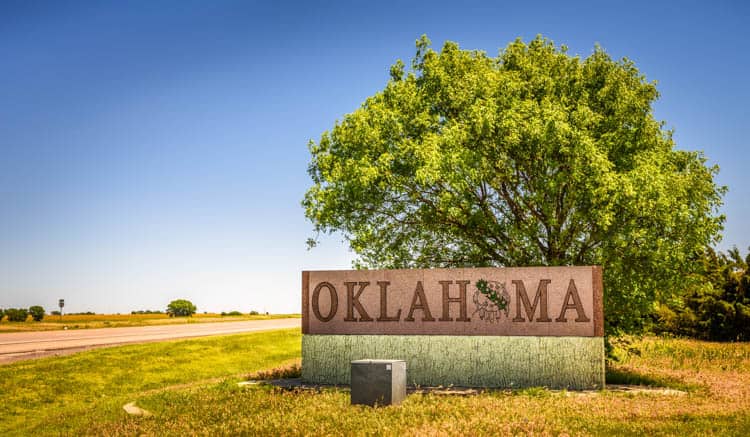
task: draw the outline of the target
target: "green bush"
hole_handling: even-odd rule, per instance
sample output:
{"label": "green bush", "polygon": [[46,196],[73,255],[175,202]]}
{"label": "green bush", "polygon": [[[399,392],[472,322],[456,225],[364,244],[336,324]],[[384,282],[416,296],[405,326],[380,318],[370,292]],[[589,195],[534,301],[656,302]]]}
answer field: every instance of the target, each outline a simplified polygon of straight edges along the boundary
{"label": "green bush", "polygon": [[24,309],[9,308],[4,311],[8,318],[8,321],[13,322],[25,322],[28,316],[28,310]]}
{"label": "green bush", "polygon": [[42,321],[45,315],[45,311],[43,307],[36,305],[38,306],[32,306],[28,309],[28,313],[32,316],[33,320],[37,322]]}
{"label": "green bush", "polygon": [[1,308],[0,309],[0,322],[2,321],[5,315],[5,310]]}
{"label": "green bush", "polygon": [[253,315],[259,315],[259,312],[254,310],[253,310],[248,314]]}
{"label": "green bush", "polygon": [[698,277],[690,278],[688,287],[680,298],[657,306],[654,315],[656,332],[692,337],[700,339],[722,341],[750,341],[750,253],[744,260],[735,247],[726,254],[709,250],[702,256],[702,270]]}
{"label": "green bush", "polygon": [[183,299],[171,301],[167,307],[167,313],[171,317],[187,316],[191,316],[197,311],[197,307],[191,302],[187,300]]}

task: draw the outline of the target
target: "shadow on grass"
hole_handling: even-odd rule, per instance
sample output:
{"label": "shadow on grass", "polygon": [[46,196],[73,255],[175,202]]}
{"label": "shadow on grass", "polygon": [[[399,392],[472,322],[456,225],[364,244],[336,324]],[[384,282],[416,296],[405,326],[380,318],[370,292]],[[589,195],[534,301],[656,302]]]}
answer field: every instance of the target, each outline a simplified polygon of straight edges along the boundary
{"label": "shadow on grass", "polygon": [[667,388],[689,392],[694,392],[706,388],[700,384],[690,383],[686,382],[678,378],[660,375],[650,374],[643,373],[635,370],[622,367],[611,366],[607,366],[606,371],[606,384],[635,385],[652,387]]}

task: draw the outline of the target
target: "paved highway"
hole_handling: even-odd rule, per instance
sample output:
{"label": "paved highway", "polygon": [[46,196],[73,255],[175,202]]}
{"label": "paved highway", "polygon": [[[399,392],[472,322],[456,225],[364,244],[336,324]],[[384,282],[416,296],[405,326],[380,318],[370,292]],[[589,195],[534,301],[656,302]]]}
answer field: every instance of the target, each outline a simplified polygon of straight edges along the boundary
{"label": "paved highway", "polygon": [[0,364],[21,360],[53,355],[64,355],[93,348],[135,343],[140,343],[216,335],[222,335],[256,331],[289,328],[300,328],[302,319],[296,318],[278,319],[234,322],[200,323],[173,325],[162,325],[135,327],[106,328],[48,331],[9,333],[0,333]]}

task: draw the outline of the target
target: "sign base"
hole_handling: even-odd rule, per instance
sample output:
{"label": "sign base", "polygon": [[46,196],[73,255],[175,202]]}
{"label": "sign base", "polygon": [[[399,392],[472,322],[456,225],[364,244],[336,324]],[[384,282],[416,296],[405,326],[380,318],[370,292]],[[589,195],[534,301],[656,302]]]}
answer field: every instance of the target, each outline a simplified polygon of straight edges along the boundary
{"label": "sign base", "polygon": [[407,381],[408,385],[516,388],[541,386],[556,389],[601,389],[605,385],[604,337],[500,336],[411,335],[302,335],[302,378],[305,382],[323,384],[350,384],[350,361],[382,356],[407,361]]}

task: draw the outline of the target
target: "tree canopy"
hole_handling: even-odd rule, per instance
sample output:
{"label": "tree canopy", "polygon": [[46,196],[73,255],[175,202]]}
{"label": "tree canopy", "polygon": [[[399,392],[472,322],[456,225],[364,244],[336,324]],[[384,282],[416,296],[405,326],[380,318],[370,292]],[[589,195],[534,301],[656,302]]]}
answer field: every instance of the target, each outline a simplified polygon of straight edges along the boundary
{"label": "tree canopy", "polygon": [[43,307],[36,305],[35,306],[31,306],[28,310],[28,312],[32,317],[34,321],[42,321],[45,315],[45,311]]}
{"label": "tree canopy", "polygon": [[717,241],[724,221],[718,210],[724,190],[712,180],[719,168],[708,166],[702,152],[678,150],[666,125],[654,118],[652,106],[659,93],[629,59],[614,60],[598,45],[586,59],[569,55],[566,48],[540,36],[528,43],[516,39],[494,58],[481,51],[462,50],[456,43],[446,42],[438,53],[425,36],[418,40],[416,54],[409,69],[399,60],[391,67],[388,84],[310,145],[312,185],[302,203],[317,232],[341,232],[359,257],[356,266],[372,268],[443,267],[466,266],[603,265],[605,277],[605,310],[608,332],[637,329],[640,320],[693,269],[695,256]]}
{"label": "tree canopy", "polygon": [[197,311],[197,307],[190,301],[183,299],[178,299],[172,301],[168,304],[166,312],[171,316],[191,316]]}

